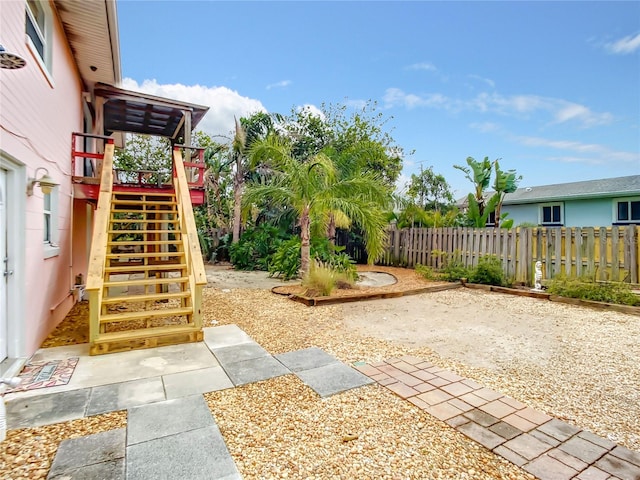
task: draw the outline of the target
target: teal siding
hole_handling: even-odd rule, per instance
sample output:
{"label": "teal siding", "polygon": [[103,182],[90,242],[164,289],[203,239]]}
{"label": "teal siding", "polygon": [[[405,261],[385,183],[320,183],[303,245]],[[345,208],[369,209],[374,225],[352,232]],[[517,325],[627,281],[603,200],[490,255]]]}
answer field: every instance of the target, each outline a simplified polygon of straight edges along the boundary
{"label": "teal siding", "polygon": [[605,199],[599,199],[575,201],[571,201],[565,202],[565,226],[570,227],[607,226],[611,226],[613,219],[613,200],[609,198]]}
{"label": "teal siding", "polygon": [[[613,199],[609,198],[603,199],[595,199],[555,202],[554,203],[563,203],[563,217],[564,221],[563,225],[567,227],[611,226],[613,218]],[[526,222],[537,225],[539,220],[539,209],[541,204],[502,205],[502,212],[509,212],[509,218],[514,219],[514,227]]]}

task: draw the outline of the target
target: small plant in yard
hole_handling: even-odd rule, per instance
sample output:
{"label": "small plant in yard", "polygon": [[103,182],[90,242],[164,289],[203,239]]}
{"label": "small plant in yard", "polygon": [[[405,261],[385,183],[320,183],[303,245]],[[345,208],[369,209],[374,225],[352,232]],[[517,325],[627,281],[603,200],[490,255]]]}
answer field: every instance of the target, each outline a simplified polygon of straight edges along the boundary
{"label": "small plant in yard", "polygon": [[489,285],[506,286],[508,282],[506,280],[502,265],[500,259],[493,255],[487,255],[480,257],[478,264],[470,273],[468,279],[470,283],[473,283]]}
{"label": "small plant in yard", "polygon": [[317,296],[329,296],[336,287],[343,288],[352,288],[355,282],[348,273],[338,271],[333,267],[317,260],[311,262],[311,268],[307,275],[303,280],[302,285],[306,288],[305,295],[312,297]]}
{"label": "small plant in yard", "polygon": [[469,268],[465,267],[461,260],[452,257],[446,264],[442,270],[443,278],[447,281],[452,282],[459,281],[464,278],[468,278],[471,274],[471,270]]}
{"label": "small plant in yard", "polygon": [[416,263],[415,269],[416,273],[428,280],[434,280],[437,276],[432,267],[423,265],[418,263],[417,265]]}
{"label": "small plant in yard", "polygon": [[587,277],[575,278],[569,278],[565,276],[559,276],[552,279],[548,282],[547,291],[555,295],[572,298],[633,306],[640,306],[640,296],[634,294],[629,285],[622,283],[604,283],[596,282],[591,278]]}

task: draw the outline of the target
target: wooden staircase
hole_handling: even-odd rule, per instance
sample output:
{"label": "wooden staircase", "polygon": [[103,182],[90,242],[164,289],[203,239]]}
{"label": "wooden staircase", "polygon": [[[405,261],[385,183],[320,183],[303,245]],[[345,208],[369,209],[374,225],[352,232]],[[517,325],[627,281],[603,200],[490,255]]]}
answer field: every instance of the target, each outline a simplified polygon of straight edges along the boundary
{"label": "wooden staircase", "polygon": [[174,188],[161,192],[146,192],[142,189],[124,191],[113,189],[111,169],[108,165],[109,148],[107,144],[101,181],[101,189],[95,221],[87,286],[90,299],[90,351],[92,355],[181,343],[201,341],[203,337],[200,306],[202,289],[206,282],[184,170],[179,150],[173,151],[176,170]]}

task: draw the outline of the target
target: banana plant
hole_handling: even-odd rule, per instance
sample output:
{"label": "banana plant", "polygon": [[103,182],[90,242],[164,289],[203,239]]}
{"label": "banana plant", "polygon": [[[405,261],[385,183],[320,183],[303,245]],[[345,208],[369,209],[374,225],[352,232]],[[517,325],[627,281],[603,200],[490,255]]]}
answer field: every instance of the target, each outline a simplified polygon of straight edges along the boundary
{"label": "banana plant", "polygon": [[[498,197],[498,198],[495,208],[495,226],[500,228],[501,224],[501,221],[505,219],[506,215],[507,214],[501,215],[501,210],[502,204],[507,193],[512,193],[516,191],[522,176],[517,176],[515,170],[504,171],[500,169],[498,159],[494,163],[495,174],[493,186],[496,193],[493,195]],[[502,226],[509,229],[505,221]],[[512,226],[513,221],[511,221]]]}
{"label": "banana plant", "polygon": [[[477,161],[472,157],[467,157],[466,161],[468,166],[454,165],[454,168],[458,169],[465,173],[466,178],[470,180],[475,185],[475,197],[472,193],[469,198],[473,197],[475,206],[478,210],[478,215],[472,218],[478,219],[483,217],[489,205],[485,205],[484,192],[489,187],[492,170],[492,164],[487,156],[481,161]],[[469,201],[469,208],[471,208],[471,201]],[[488,216],[492,210],[489,210]]]}

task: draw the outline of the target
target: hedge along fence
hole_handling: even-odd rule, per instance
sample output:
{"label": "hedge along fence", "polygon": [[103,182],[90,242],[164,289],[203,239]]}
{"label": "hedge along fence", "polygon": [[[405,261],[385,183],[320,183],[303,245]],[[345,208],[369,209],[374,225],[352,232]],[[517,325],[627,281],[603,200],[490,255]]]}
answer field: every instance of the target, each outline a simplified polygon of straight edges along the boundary
{"label": "hedge along fence", "polygon": [[467,267],[474,267],[482,255],[495,255],[501,260],[506,275],[515,281],[531,285],[533,281],[535,261],[542,261],[544,278],[551,278],[562,273],[571,276],[590,275],[601,281],[622,281],[636,284],[640,283],[640,226],[627,226],[571,228],[560,227],[544,228],[540,227],[507,229],[491,228],[426,228],[388,229],[389,239],[387,247],[378,264],[412,267],[419,263],[438,269],[442,268],[448,257],[455,256]]}

